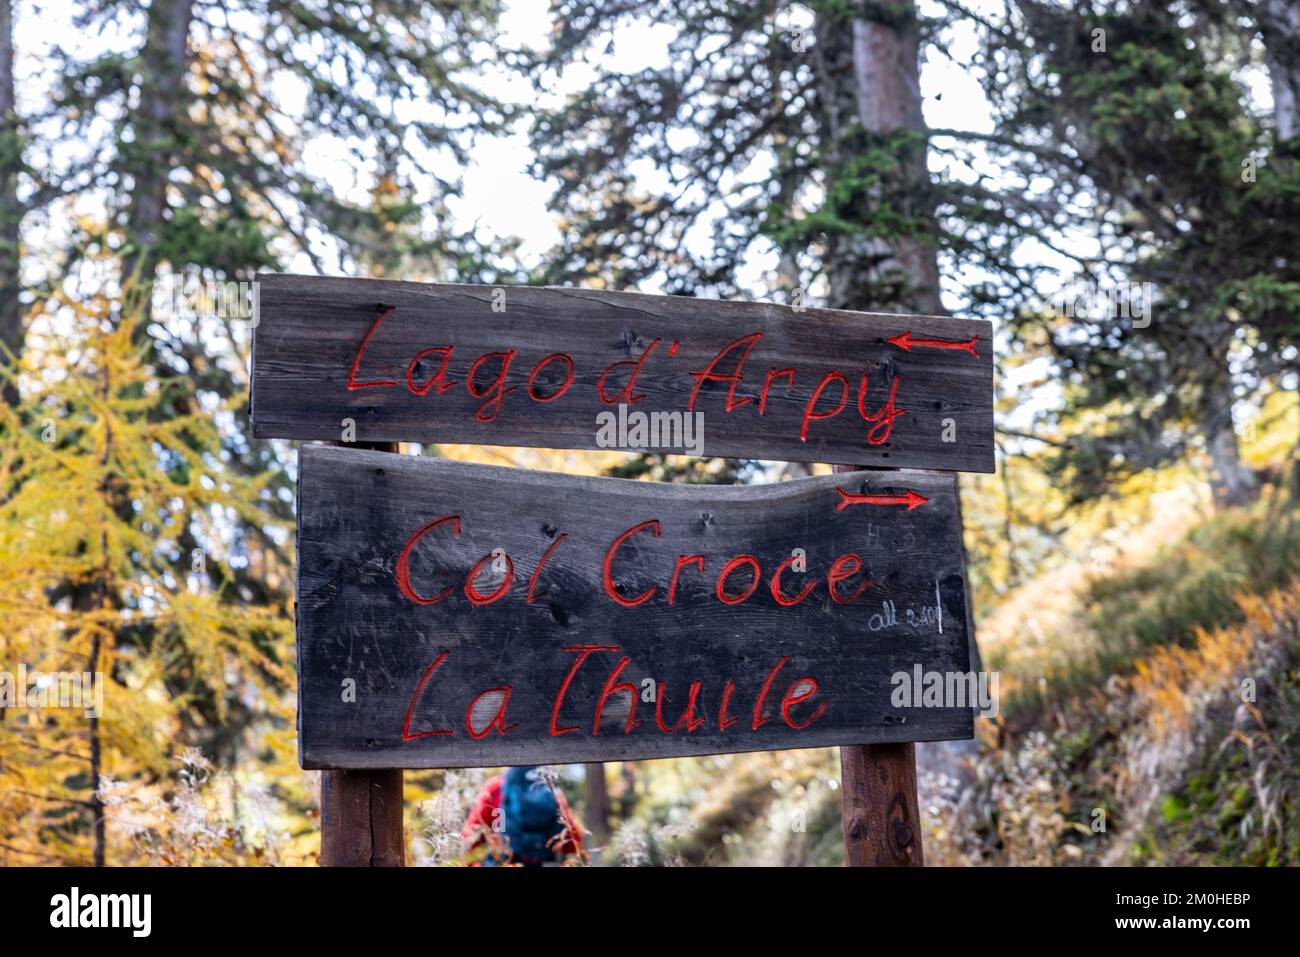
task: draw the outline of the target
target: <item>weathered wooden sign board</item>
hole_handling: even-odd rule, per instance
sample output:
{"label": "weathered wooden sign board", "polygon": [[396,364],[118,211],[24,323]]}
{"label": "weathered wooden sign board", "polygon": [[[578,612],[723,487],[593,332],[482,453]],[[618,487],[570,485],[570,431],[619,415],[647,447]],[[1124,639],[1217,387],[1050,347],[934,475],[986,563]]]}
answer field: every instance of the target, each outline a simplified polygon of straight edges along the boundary
{"label": "weathered wooden sign board", "polygon": [[601,447],[596,416],[621,405],[649,415],[704,414],[702,454],[884,467],[993,472],[992,327],[985,321],[876,314],[575,289],[424,284],[380,280],[261,275],[253,361],[252,422],[254,438],[341,440],[350,421],[355,441],[424,441],[583,449]]}
{"label": "weathered wooden sign board", "polygon": [[973,712],[962,708],[893,706],[894,675],[970,670],[959,525],[951,478],[903,471],[843,474],[758,486],[689,486],[570,476],[356,450],[306,446],[300,452],[298,555],[299,728],[302,766],[309,768],[423,768],[618,760],[874,742],[970,738]]}

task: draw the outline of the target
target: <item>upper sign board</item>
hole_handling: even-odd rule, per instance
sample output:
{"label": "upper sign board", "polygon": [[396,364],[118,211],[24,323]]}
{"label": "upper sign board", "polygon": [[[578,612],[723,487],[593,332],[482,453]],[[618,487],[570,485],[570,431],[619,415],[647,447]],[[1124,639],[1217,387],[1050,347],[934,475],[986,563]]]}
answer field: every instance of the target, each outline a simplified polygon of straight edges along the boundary
{"label": "upper sign board", "polygon": [[901,468],[988,472],[994,470],[992,326],[987,321],[855,312],[566,288],[480,286],[280,275],[260,276],[253,365],[252,420],[254,438],[446,442],[528,447],[639,450]]}

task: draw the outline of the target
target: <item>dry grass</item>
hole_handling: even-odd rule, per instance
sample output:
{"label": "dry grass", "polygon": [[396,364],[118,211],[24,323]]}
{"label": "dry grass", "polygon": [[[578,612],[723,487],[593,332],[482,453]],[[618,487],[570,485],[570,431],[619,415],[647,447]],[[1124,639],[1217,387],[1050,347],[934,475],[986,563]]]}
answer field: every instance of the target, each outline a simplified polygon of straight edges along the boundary
{"label": "dry grass", "polygon": [[957,800],[935,799],[927,809],[927,858],[935,863],[1056,865],[1066,863],[1295,863],[1298,852],[1293,805],[1300,788],[1296,767],[1300,738],[1300,697],[1294,669],[1300,662],[1300,583],[1293,583],[1266,596],[1240,595],[1241,623],[1199,632],[1191,645],[1157,648],[1137,662],[1133,673],[1070,702],[1060,729],[986,733],[972,789]]}

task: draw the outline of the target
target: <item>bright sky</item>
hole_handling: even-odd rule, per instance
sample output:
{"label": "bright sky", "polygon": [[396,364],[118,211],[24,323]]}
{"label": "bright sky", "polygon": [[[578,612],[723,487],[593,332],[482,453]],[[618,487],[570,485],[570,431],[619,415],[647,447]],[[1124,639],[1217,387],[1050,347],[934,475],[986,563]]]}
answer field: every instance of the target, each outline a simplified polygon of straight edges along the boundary
{"label": "bright sky", "polygon": [[[466,194],[452,209],[463,227],[474,223],[485,236],[517,236],[523,240],[522,255],[532,265],[559,236],[553,217],[545,205],[554,185],[536,181],[526,171],[532,155],[523,129],[506,138],[483,140],[473,153],[474,162],[462,171]],[[37,1],[19,5],[15,22],[20,108],[30,114],[46,107],[48,92],[56,79],[49,67],[55,45],[81,59],[109,49],[130,55],[140,40],[134,31],[97,36],[74,25],[78,4]],[[930,126],[985,130],[992,128],[988,106],[976,81],[959,65],[969,60],[975,41],[974,30],[962,29],[956,37],[951,58],[929,56],[922,77],[926,116]],[[630,72],[665,63],[672,27],[643,20],[628,25],[615,36],[613,47],[598,54],[601,66]],[[507,43],[536,46],[545,43],[553,31],[548,0],[508,0],[502,23]],[[337,188],[357,192],[366,190],[369,180],[358,175],[342,141],[315,143],[310,154],[313,170],[322,171]],[[527,82],[503,69],[488,76],[489,91],[527,103],[538,101]],[[38,250],[43,244],[59,245],[63,231],[56,216],[48,232],[34,223],[28,247]],[[565,78],[564,91],[575,91],[590,83],[595,71],[575,69]],[[437,157],[416,157],[431,168],[452,174]],[[761,288],[761,276],[772,263],[756,263],[750,279]],[[287,102],[300,98],[289,83],[275,90]],[[93,215],[101,211],[89,197],[79,211]],[[311,272],[310,262],[303,256],[289,268]],[[925,12],[938,13],[939,5],[923,0]],[[65,160],[78,148],[75,144],[65,148]],[[44,157],[31,157],[42,166]]]}
{"label": "bright sky", "polygon": [[[526,169],[533,158],[523,123],[518,130],[502,139],[483,138],[473,151],[473,162],[461,171],[449,168],[444,157],[414,154],[415,167],[464,178],[464,196],[451,205],[461,228],[475,227],[483,238],[520,237],[524,264],[534,266],[560,235],[546,203],[555,185],[533,179]],[[48,106],[48,93],[57,78],[49,69],[55,45],[81,60],[110,49],[131,56],[139,42],[138,30],[96,36],[74,24],[78,4],[37,2],[20,5],[15,19],[20,108],[30,115]],[[960,65],[972,59],[976,38],[973,28],[961,27],[953,37],[949,58],[930,54],[923,67],[922,88],[926,118],[932,127],[988,131],[992,125],[990,111],[977,81]],[[673,30],[667,25],[644,20],[626,24],[615,36],[612,46],[593,53],[597,63],[568,71],[558,95],[574,92],[592,83],[598,67],[632,72],[666,63]],[[313,143],[309,151],[310,165],[337,189],[363,201],[370,185],[369,172],[359,172],[345,142],[328,136]],[[548,0],[509,0],[502,20],[506,44],[537,46],[546,43],[553,31]],[[29,281],[37,282],[52,257],[40,255],[42,249],[55,253],[65,245],[70,224],[65,212],[55,209],[47,220],[29,217],[27,235]],[[542,105],[530,83],[502,68],[488,74],[488,91],[514,101]],[[741,278],[746,287],[762,296],[775,265],[775,254],[756,254]],[[328,269],[338,269],[332,241],[318,234],[311,244]],[[273,92],[290,110],[304,95],[293,81],[283,81]],[[103,213],[103,196],[82,195],[76,213],[98,219]],[[299,252],[285,264],[290,271],[314,272],[308,256]],[[72,143],[52,165],[56,168],[90,146]],[[706,227],[687,236],[687,242],[697,247],[710,241]],[[663,175],[647,165],[636,171],[651,185]],[[404,107],[422,119],[437,119],[417,103]],[[948,276],[950,288],[979,278],[971,276]],[[941,8],[932,0],[922,0],[923,12],[937,15]],[[748,176],[763,176],[762,168],[746,171]],[[43,165],[44,157],[28,157],[37,165]]]}
{"label": "bright sky", "polygon": [[[526,137],[519,133],[507,139],[483,145],[475,154],[476,165],[464,171],[467,199],[456,212],[467,223],[476,220],[487,235],[523,237],[523,254],[531,261],[546,251],[558,237],[553,218],[545,206],[553,187],[533,179],[525,170],[532,156]],[[989,106],[977,81],[958,64],[970,61],[977,41],[973,29],[961,29],[956,36],[951,58],[930,56],[924,66],[922,80],[926,117],[930,127],[991,131],[992,121]],[[601,56],[599,65],[628,73],[667,63],[669,44],[674,34],[672,27],[643,20],[629,25],[615,37],[614,48]],[[510,0],[508,13],[503,19],[509,41],[532,45],[542,44],[552,31],[548,0]],[[534,97],[531,88],[500,74],[492,80],[491,90],[504,96],[516,94],[527,101]],[[565,91],[575,91],[590,83],[596,70],[575,70],[566,78]],[[773,262],[757,263],[748,279],[758,287],[760,272],[771,269]],[[927,3],[928,13],[937,13],[939,4]]]}
{"label": "bright sky", "polygon": [[[452,205],[460,226],[475,225],[483,237],[520,237],[525,264],[534,265],[559,236],[554,217],[546,207],[554,185],[534,180],[526,170],[533,156],[522,127],[506,138],[481,140],[467,169],[447,169],[445,158],[415,155],[416,165],[449,175],[459,172],[464,181],[464,197]],[[131,55],[139,41],[138,31],[96,36],[74,25],[78,4],[32,0],[19,6],[15,20],[20,108],[30,114],[47,106],[47,93],[57,78],[50,70],[50,54],[56,44],[82,58],[110,49]],[[925,115],[929,126],[987,132],[992,128],[991,110],[976,79],[963,65],[973,61],[978,36],[969,20],[950,33],[948,57],[929,47],[921,76]],[[594,53],[600,66],[630,72],[665,63],[673,28],[644,20],[628,24],[617,33],[611,48]],[[335,187],[362,199],[369,185],[368,172],[359,174],[344,142],[327,137],[313,144],[309,153],[312,170],[323,173]],[[553,30],[548,0],[509,0],[502,21],[506,43],[535,46],[546,43]],[[40,250],[58,251],[66,240],[67,216],[55,211],[46,223],[32,216],[27,225],[29,281],[38,281],[48,258]],[[486,81],[490,91],[512,100],[544,106],[529,84],[503,68],[491,73]],[[742,277],[745,286],[762,296],[775,264],[775,256],[757,254]],[[591,84],[595,67],[573,69],[565,78],[561,95]],[[1043,247],[1029,247],[1022,258],[1061,267],[1065,262]],[[985,277],[965,270],[944,277],[949,292]],[[83,196],[77,213],[102,217],[102,197]],[[337,268],[329,239],[318,236],[313,244],[329,268]],[[1267,86],[1261,74],[1246,78],[1257,101],[1267,105]],[[276,88],[276,95],[289,104],[302,97],[289,80]],[[310,259],[300,254],[286,264],[293,271],[314,272]],[[979,0],[973,5],[978,12],[996,16],[1000,7],[994,0]],[[921,0],[922,14],[937,16],[944,10],[935,0]],[[686,238],[692,246],[709,242],[706,228]],[[637,171],[651,186],[662,173],[646,167]],[[419,103],[405,107],[427,119],[435,119]],[[64,148],[68,157],[88,145],[73,144]],[[1016,418],[1041,407],[1042,395]],[[940,173],[943,161],[932,156],[932,168]],[[982,162],[976,149],[976,162],[987,172],[994,168]],[[28,157],[36,166],[44,165],[44,157]],[[747,171],[746,175],[763,175],[760,169]]]}

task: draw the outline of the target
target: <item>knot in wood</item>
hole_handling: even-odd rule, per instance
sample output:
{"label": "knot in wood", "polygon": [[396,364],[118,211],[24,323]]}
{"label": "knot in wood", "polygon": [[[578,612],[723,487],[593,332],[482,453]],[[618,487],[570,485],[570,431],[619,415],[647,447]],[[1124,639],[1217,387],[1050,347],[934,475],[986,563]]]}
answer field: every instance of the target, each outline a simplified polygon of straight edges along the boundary
{"label": "knot in wood", "polygon": [[912,828],[907,822],[899,820],[892,821],[893,829],[893,834],[896,845],[901,849],[907,849],[914,842],[914,833]]}

